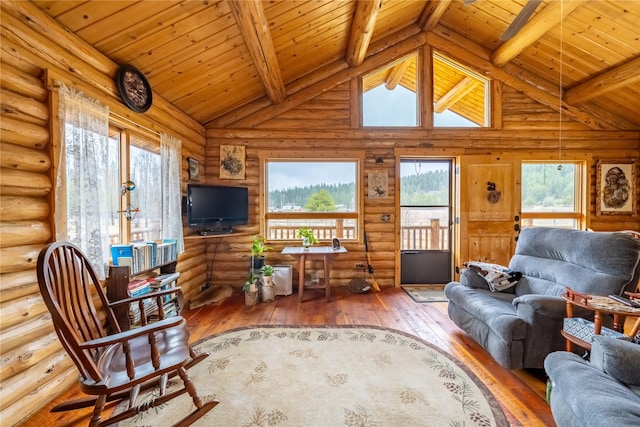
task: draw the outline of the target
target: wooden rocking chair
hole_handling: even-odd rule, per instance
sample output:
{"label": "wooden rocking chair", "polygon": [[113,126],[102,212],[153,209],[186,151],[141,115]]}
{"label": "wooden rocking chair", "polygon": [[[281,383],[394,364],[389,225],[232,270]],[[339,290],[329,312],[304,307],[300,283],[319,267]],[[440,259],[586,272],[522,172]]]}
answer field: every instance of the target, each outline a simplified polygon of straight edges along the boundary
{"label": "wooden rocking chair", "polygon": [[[61,342],[80,372],[80,387],[83,392],[97,397],[89,401],[95,404],[89,426],[105,426],[121,421],[153,407],[161,405],[187,391],[197,408],[175,425],[180,426],[190,425],[218,404],[215,400],[204,402],[199,396],[185,369],[204,358],[207,354],[196,356],[189,344],[189,334],[184,317],[175,316],[128,331],[122,332],[93,268],[79,248],[67,242],[56,242],[44,247],[38,258],[37,271],[39,285],[42,296],[51,314],[55,330]],[[106,402],[129,396],[129,408],[123,412],[102,421],[102,413]],[[135,402],[141,387],[158,384],[160,388],[160,395],[151,401],[137,406]],[[181,389],[166,394],[166,387],[168,376],[177,373],[184,385]],[[160,298],[167,293],[176,292],[177,288],[164,292],[159,292],[128,299],[127,303],[143,298]],[[85,406],[74,400],[64,409],[73,409]],[[99,304],[94,304],[94,300],[99,300]]]}

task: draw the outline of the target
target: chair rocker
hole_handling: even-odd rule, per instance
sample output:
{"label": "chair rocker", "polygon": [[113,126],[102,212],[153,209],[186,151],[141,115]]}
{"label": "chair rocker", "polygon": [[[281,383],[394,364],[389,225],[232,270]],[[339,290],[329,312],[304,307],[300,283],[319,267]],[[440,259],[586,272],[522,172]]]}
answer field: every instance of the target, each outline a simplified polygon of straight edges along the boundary
{"label": "chair rocker", "polygon": [[[185,319],[180,316],[162,318],[157,322],[143,325],[139,328],[122,332],[111,307],[117,304],[135,302],[147,298],[156,298],[159,303],[163,295],[179,291],[179,288],[151,293],[110,304],[91,265],[79,248],[69,242],[54,242],[42,249],[38,258],[37,273],[41,294],[51,314],[54,328],[63,346],[80,371],[80,387],[83,392],[97,398],[70,402],[60,405],[66,410],[87,406],[86,402],[95,403],[89,426],[106,426],[126,419],[151,408],[161,405],[186,392],[190,395],[196,408],[176,425],[188,426],[200,418],[218,404],[216,400],[205,401],[198,396],[194,385],[187,373],[187,368],[207,357],[207,354],[196,355],[189,343],[189,335]],[[124,398],[129,395],[129,405],[125,411],[102,420],[103,410],[107,401]],[[136,406],[136,400],[140,390],[158,384],[160,390],[159,397]],[[169,375],[176,374],[181,378],[184,387],[166,394],[166,386]]]}

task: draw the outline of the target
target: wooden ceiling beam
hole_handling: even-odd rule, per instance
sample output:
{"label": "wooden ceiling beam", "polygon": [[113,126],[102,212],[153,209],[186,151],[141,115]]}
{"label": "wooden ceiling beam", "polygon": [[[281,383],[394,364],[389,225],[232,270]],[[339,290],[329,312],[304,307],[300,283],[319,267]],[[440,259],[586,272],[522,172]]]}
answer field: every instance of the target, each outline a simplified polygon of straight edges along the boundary
{"label": "wooden ceiling beam", "polygon": [[286,99],[286,91],[269,28],[263,9],[261,0],[230,0],[231,10],[239,27],[255,66],[264,85],[269,99],[277,105]]}
{"label": "wooden ceiling beam", "polygon": [[536,15],[525,25],[524,25],[516,35],[504,43],[492,53],[491,62],[497,67],[502,67],[512,60],[535,42],[546,33],[559,24],[570,14],[589,0],[576,0],[574,1],[554,1],[550,3]]}
{"label": "wooden ceiling beam", "polygon": [[414,58],[408,58],[394,65],[391,69],[385,81],[385,86],[387,90],[394,90],[397,86],[405,73],[409,68],[413,59]]}
{"label": "wooden ceiling beam", "polygon": [[432,31],[436,26],[445,12],[452,0],[439,0],[435,1],[427,1],[425,7],[418,21],[418,25],[425,31]]}
{"label": "wooden ceiling beam", "polygon": [[640,82],[640,57],[636,58],[608,71],[594,77],[577,86],[566,91],[564,95],[564,101],[570,104],[574,105],[583,103],[613,90],[619,89],[625,86]]}
{"label": "wooden ceiling beam", "polygon": [[369,0],[365,1],[356,1],[356,8],[353,20],[345,58],[348,64],[352,67],[359,66],[365,59],[372,35],[374,31],[377,17],[382,4],[382,0]]}
{"label": "wooden ceiling beam", "polygon": [[472,77],[466,76],[450,90],[445,94],[435,103],[434,112],[441,113],[457,103],[461,99],[478,86],[480,82]]}

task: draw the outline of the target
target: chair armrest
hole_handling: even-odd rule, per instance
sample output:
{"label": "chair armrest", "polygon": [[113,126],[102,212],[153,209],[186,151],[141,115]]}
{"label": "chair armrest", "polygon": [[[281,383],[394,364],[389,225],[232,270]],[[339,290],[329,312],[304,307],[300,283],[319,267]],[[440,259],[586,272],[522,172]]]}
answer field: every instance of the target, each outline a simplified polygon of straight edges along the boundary
{"label": "chair armrest", "polygon": [[141,327],[100,338],[84,342],[79,345],[83,349],[87,349],[104,347],[115,344],[121,343],[139,336],[146,335],[180,325],[181,323],[185,322],[184,318],[180,316],[174,316]]}
{"label": "chair armrest", "polygon": [[141,300],[159,297],[169,294],[177,293],[182,294],[181,287],[178,286],[173,288],[158,291],[154,291],[141,295],[127,298],[111,302],[109,302],[109,307],[115,307],[121,305],[133,303],[137,302]]}
{"label": "chair armrest", "polygon": [[595,336],[592,345],[590,360],[592,365],[601,371],[626,384],[635,385],[640,386],[640,372],[637,368],[640,364],[640,345],[627,341],[604,336]]}

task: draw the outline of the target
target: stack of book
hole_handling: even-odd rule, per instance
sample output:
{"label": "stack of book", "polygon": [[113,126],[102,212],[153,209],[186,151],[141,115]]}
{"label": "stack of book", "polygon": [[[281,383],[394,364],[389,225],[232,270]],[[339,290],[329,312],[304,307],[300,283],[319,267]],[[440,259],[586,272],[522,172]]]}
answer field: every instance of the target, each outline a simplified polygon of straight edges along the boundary
{"label": "stack of book", "polygon": [[[165,290],[170,288],[175,287],[177,279],[181,276],[179,272],[175,272],[173,273],[169,273],[149,278],[147,281],[149,284],[151,289],[155,291]],[[171,300],[173,296],[172,294],[168,294],[163,297],[163,301],[167,302]]]}
{"label": "stack of book", "polygon": [[145,242],[134,242],[130,244],[119,244],[111,245],[111,252],[113,265],[127,265],[131,267],[132,274],[147,270],[153,269],[155,266],[167,264],[177,259],[177,241],[174,239],[166,239],[158,242],[153,241]]}

